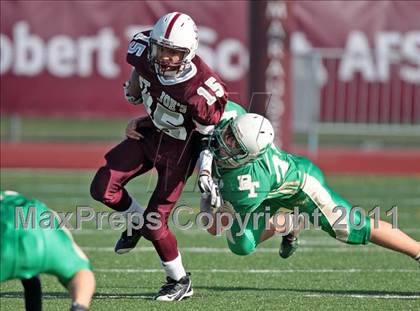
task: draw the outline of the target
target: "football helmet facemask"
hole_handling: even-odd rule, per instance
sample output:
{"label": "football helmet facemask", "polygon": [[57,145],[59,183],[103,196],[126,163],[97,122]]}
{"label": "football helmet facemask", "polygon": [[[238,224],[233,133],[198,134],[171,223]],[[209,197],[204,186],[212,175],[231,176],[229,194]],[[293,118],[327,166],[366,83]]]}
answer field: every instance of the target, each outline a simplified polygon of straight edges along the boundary
{"label": "football helmet facemask", "polygon": [[210,140],[210,150],[213,154],[217,167],[228,168],[234,168],[247,163],[255,159],[266,150],[267,147],[273,143],[274,139],[274,130],[269,120],[257,114],[252,113],[248,113],[233,119],[229,119],[228,121],[220,123],[215,129]]}

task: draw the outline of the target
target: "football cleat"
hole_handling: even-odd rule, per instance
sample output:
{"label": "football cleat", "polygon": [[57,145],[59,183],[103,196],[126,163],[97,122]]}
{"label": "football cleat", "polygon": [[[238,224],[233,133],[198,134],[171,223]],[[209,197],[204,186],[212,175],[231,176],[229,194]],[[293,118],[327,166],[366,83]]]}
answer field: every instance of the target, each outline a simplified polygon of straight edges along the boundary
{"label": "football cleat", "polygon": [[297,225],[295,225],[290,233],[285,236],[283,236],[279,252],[280,257],[284,258],[285,259],[291,256],[296,251],[299,246],[299,241],[298,236],[300,232],[304,227],[304,216],[300,214],[297,218]]}
{"label": "football cleat", "polygon": [[127,231],[126,229],[121,235],[120,239],[116,242],[116,244],[114,248],[115,253],[119,254],[123,254],[127,253],[136,247],[136,246],[138,242],[141,237],[141,234],[137,231],[133,230],[131,236],[128,236]]}
{"label": "football cleat", "polygon": [[191,297],[193,293],[192,285],[189,272],[185,276],[178,281],[174,280],[167,276],[167,281],[161,288],[157,294],[154,299],[158,301],[179,301],[183,299]]}
{"label": "football cleat", "polygon": [[282,238],[282,242],[281,242],[279,254],[280,256],[281,257],[285,259],[291,256],[297,249],[299,245],[299,241],[297,237],[293,236],[293,234],[288,234]]}

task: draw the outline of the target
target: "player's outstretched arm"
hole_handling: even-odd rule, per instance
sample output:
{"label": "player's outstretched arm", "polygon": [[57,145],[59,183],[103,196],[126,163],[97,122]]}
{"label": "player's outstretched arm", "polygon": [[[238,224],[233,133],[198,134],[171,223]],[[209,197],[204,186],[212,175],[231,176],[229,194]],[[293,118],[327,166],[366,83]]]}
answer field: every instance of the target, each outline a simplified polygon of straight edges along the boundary
{"label": "player's outstretched arm", "polygon": [[91,300],[95,290],[95,279],[92,271],[85,269],[81,269],[83,270],[78,271],[71,280],[68,286],[72,300],[72,306],[71,311],[81,311],[88,310],[89,306],[90,306]]}

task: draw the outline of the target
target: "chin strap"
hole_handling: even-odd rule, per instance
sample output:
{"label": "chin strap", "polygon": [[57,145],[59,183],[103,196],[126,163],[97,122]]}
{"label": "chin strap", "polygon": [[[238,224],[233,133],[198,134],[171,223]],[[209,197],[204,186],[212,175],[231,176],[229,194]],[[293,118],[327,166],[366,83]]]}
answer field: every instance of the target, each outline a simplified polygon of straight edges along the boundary
{"label": "chin strap", "polygon": [[179,74],[173,77],[166,77],[159,74],[159,70],[155,68],[155,65],[153,65],[153,70],[156,74],[160,82],[164,85],[172,85],[176,84],[181,83],[188,80],[193,77],[197,73],[197,69],[195,65],[191,62],[188,66],[182,69]]}

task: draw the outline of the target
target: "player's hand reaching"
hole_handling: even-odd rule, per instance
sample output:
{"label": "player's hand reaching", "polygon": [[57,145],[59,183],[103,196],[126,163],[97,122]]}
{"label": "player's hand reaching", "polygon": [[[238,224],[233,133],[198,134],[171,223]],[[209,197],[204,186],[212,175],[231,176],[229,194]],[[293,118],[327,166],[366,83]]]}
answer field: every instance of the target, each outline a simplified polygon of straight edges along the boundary
{"label": "player's hand reaching", "polygon": [[137,118],[129,121],[126,128],[125,133],[127,137],[132,139],[139,140],[143,138],[144,138],[143,135],[138,132],[137,133],[137,129],[139,122],[141,122],[143,118]]}
{"label": "player's hand reaching", "polygon": [[198,184],[201,194],[202,198],[206,198],[210,197],[210,203],[212,208],[214,209],[218,209],[222,206],[223,202],[222,198],[220,194],[219,188],[216,182],[214,181],[209,172],[203,171],[201,171],[199,177]]}

